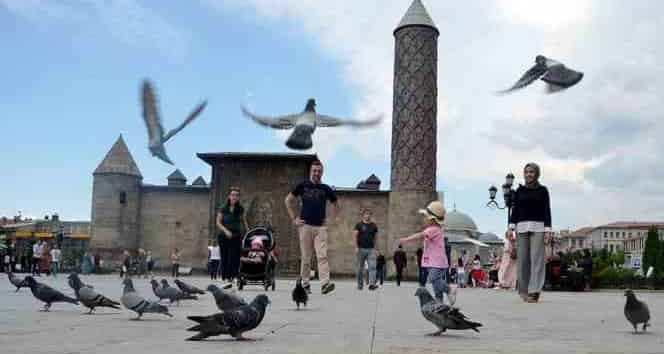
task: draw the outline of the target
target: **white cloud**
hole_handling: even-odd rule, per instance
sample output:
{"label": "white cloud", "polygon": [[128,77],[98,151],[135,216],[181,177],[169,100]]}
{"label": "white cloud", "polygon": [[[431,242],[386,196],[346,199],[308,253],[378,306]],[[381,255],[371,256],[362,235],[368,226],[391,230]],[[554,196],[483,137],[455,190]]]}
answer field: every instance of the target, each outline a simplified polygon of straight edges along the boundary
{"label": "white cloud", "polygon": [[36,0],[0,0],[0,5],[3,5],[13,13],[39,25],[68,24],[87,30],[103,29],[109,35],[117,41],[133,47],[154,48],[173,57],[182,57],[187,51],[187,33],[156,14],[150,9],[143,7],[137,0],[80,0],[58,1]]}

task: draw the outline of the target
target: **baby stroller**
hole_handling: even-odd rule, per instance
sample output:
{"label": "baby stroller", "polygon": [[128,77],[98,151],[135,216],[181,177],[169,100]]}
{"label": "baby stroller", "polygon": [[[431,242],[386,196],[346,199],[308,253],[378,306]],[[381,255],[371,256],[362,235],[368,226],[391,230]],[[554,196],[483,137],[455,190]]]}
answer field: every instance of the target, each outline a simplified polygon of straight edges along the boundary
{"label": "baby stroller", "polygon": [[237,288],[241,291],[245,285],[263,285],[266,291],[271,287],[274,292],[276,286],[275,275],[276,262],[272,256],[272,252],[275,246],[275,243],[271,228],[267,227],[256,227],[247,232],[243,238],[242,243],[242,250]]}

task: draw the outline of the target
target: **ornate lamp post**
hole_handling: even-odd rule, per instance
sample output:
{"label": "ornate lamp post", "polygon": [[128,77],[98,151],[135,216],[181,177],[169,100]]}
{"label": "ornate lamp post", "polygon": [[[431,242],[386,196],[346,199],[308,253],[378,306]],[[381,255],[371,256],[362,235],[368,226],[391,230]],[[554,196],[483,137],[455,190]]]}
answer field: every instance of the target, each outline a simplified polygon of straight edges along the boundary
{"label": "ornate lamp post", "polygon": [[495,200],[498,189],[492,185],[489,189],[489,193],[490,199],[487,205],[489,208],[506,209],[508,210],[507,215],[507,219],[509,224],[510,213],[513,206],[514,201],[515,191],[512,187],[514,182],[514,176],[511,172],[506,175],[505,179],[505,183],[501,186],[504,200],[504,205],[501,207],[497,201]]}

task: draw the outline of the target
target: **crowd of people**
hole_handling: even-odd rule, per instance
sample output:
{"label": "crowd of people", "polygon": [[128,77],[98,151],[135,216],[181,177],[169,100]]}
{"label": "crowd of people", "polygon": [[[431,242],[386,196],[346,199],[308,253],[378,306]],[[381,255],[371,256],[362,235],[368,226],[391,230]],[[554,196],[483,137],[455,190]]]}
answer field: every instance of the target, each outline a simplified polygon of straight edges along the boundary
{"label": "crowd of people", "polygon": [[12,241],[2,253],[2,271],[7,272],[16,272],[17,268],[30,273],[34,276],[41,276],[41,274],[45,274],[56,277],[60,271],[62,266],[62,252],[59,246],[56,242],[48,242],[44,240],[38,240],[33,243],[24,259],[19,261],[17,246],[15,241]]}

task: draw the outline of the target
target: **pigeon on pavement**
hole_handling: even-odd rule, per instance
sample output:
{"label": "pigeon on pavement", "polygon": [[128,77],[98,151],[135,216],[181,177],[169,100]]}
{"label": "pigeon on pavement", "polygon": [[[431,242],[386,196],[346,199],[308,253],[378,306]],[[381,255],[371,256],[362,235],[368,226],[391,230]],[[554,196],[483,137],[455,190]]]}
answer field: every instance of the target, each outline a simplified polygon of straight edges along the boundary
{"label": "pigeon on pavement", "polygon": [[248,305],[244,305],[235,309],[222,312],[207,316],[190,316],[187,318],[199,324],[187,329],[189,331],[197,331],[199,333],[187,339],[191,341],[199,341],[212,336],[216,336],[224,334],[230,335],[239,340],[250,340],[247,338],[243,337],[243,333],[251,330],[257,327],[261,322],[264,317],[267,306],[270,302],[266,294],[260,294]]}
{"label": "pigeon on pavement", "polygon": [[650,315],[648,307],[644,302],[638,300],[632,290],[626,290],[624,296],[626,296],[626,303],[624,307],[624,313],[627,320],[631,323],[634,328],[634,333],[637,333],[637,324],[643,324],[642,328],[645,333],[647,327],[649,326]]}
{"label": "pigeon on pavement", "polygon": [[76,299],[69,297],[65,295],[59,291],[52,288],[44,284],[37,282],[32,276],[28,276],[23,280],[30,288],[32,293],[34,297],[41,301],[45,303],[43,311],[49,311],[52,303],[59,302],[66,302],[78,305],[79,303]]}
{"label": "pigeon on pavement", "polygon": [[139,321],[144,313],[154,313],[163,314],[170,317],[174,317],[169,312],[167,307],[156,302],[150,302],[139,295],[134,288],[133,281],[129,278],[125,278],[123,281],[124,287],[122,296],[120,300],[123,305],[128,309],[137,313],[139,315],[134,319]]}
{"label": "pigeon on pavement", "polygon": [[208,291],[212,293],[215,299],[215,302],[219,310],[224,311],[232,310],[242,306],[248,305],[244,299],[237,295],[233,293],[225,291],[221,289],[215,285],[212,284],[207,287]]}
{"label": "pigeon on pavement", "polygon": [[306,307],[308,299],[308,294],[307,292],[302,285],[302,280],[298,279],[296,283],[296,285],[292,292],[292,298],[293,300],[296,304],[298,311],[300,308],[300,304],[302,304]]}
{"label": "pigeon on pavement", "polygon": [[538,55],[535,60],[536,64],[525,73],[513,86],[506,90],[500,91],[497,94],[506,94],[525,87],[539,79],[547,83],[548,92],[551,93],[563,90],[575,85],[582,80],[584,74],[568,68],[561,63],[541,55]]}
{"label": "pigeon on pavement", "polygon": [[208,101],[204,101],[195,108],[187,117],[182,124],[165,134],[162,126],[161,119],[157,105],[157,101],[152,84],[148,80],[144,80],[142,87],[142,98],[143,116],[148,132],[149,142],[148,146],[152,155],[172,165],[173,163],[168,156],[164,145],[168,140],[174,136],[187,125],[193,121],[204,109]]}
{"label": "pigeon on pavement", "polygon": [[202,290],[192,285],[186,283],[178,279],[175,279],[174,282],[180,290],[184,293],[188,295],[191,294],[200,294],[202,295],[206,293]]}
{"label": "pigeon on pavement", "polygon": [[84,306],[90,308],[88,314],[92,314],[96,307],[108,307],[116,309],[120,309],[120,303],[112,300],[98,293],[92,288],[84,284],[76,273],[71,273],[68,278],[69,285],[75,292],[77,298]]}
{"label": "pigeon on pavement", "polygon": [[440,330],[430,335],[440,335],[448,329],[461,330],[471,329],[477,332],[480,332],[477,328],[482,326],[482,324],[471,321],[456,308],[445,305],[436,301],[430,293],[423,287],[419,287],[414,295],[419,297],[422,316],[434,325]]}
{"label": "pigeon on pavement", "polygon": [[311,137],[317,127],[336,127],[340,126],[363,127],[368,127],[377,125],[382,119],[382,115],[376,117],[365,121],[355,120],[347,120],[325,115],[318,114],[315,109],[316,105],[315,99],[312,98],[307,101],[304,112],[275,117],[261,116],[254,114],[244,107],[241,107],[243,114],[263,126],[281,130],[294,128],[294,130],[286,142],[286,146],[295,150],[306,150],[312,147],[313,143]]}
{"label": "pigeon on pavement", "polygon": [[196,300],[199,298],[195,295],[188,295],[178,289],[171,286],[166,279],[161,279],[161,292],[164,296],[170,300],[170,303],[176,302],[179,306],[179,300]]}
{"label": "pigeon on pavement", "polygon": [[24,279],[16,276],[11,272],[8,273],[8,278],[11,284],[16,287],[15,293],[19,291],[21,287],[24,287],[29,288],[29,287],[24,281]]}

